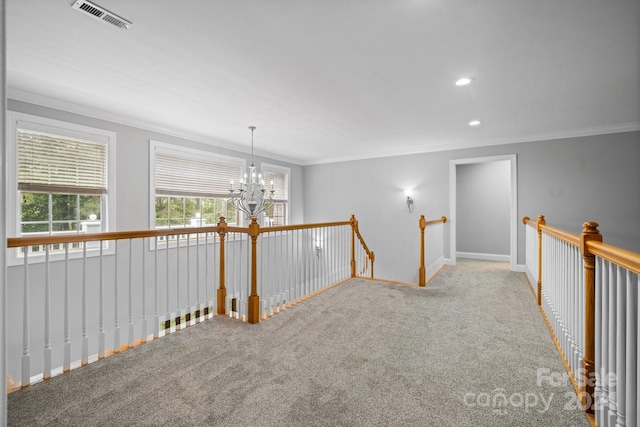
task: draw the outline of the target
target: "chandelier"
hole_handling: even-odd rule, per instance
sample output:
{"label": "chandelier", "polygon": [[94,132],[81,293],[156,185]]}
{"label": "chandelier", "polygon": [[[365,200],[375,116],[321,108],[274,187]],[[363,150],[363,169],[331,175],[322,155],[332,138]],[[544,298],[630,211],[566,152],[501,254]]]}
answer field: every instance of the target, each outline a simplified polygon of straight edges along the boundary
{"label": "chandelier", "polygon": [[273,205],[272,199],[275,191],[273,181],[271,181],[269,190],[265,189],[264,181],[261,174],[256,174],[256,168],[253,162],[253,136],[256,126],[249,126],[251,133],[251,164],[249,167],[249,174],[245,173],[243,178],[240,179],[240,188],[234,188],[234,183],[232,179],[229,191],[231,196],[228,200],[236,210],[244,212],[248,218],[255,217]]}

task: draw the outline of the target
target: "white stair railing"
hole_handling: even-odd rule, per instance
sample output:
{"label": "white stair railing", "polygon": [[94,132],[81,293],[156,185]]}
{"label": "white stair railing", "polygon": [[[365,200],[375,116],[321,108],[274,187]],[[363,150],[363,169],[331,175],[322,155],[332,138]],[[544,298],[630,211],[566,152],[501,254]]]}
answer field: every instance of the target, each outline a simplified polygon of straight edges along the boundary
{"label": "white stair railing", "polygon": [[[559,350],[568,363],[571,376],[585,411],[595,416],[595,422],[600,426],[640,426],[638,411],[640,404],[640,318],[638,308],[640,304],[640,254],[602,243],[602,236],[597,229],[598,223],[586,222],[580,236],[572,235],[546,225],[541,215],[537,223],[531,222],[526,216],[523,221],[527,226],[527,278],[535,277],[529,251],[538,253],[538,269],[541,273],[541,308],[558,343]],[[541,230],[542,239],[537,238],[541,248],[531,242],[536,237],[531,230]]]}
{"label": "white stair railing", "polygon": [[[261,303],[260,311],[262,319],[268,317],[326,288],[346,280],[351,277],[349,265],[349,236],[352,229],[347,222],[340,225],[325,226],[321,225],[302,229],[274,229],[270,227],[262,229],[259,237],[258,270],[258,291]],[[364,259],[361,247],[356,246],[356,259]],[[364,263],[355,268],[364,270]]]}
{"label": "white stair railing", "polygon": [[[260,228],[228,226],[222,217],[216,226],[86,234],[8,238],[8,247],[24,258],[22,265],[7,268],[9,329],[7,365],[12,390],[40,381],[195,324],[221,313],[253,323],[311,295],[349,278],[373,273],[373,253],[368,250],[357,229],[357,222],[353,216],[349,221],[307,225]],[[250,301],[261,301],[257,319],[249,311]],[[259,294],[254,296],[254,284],[259,274]],[[263,266],[253,271],[254,256]],[[254,237],[261,249],[255,252]]]}
{"label": "white stair railing", "polygon": [[444,226],[447,217],[443,216],[440,219],[427,221],[422,214],[419,220],[419,226],[421,234],[420,241],[420,265],[418,270],[419,286],[424,286],[444,267]]}
{"label": "white stair railing", "polygon": [[[582,345],[584,334],[584,287],[582,277],[584,267],[579,247],[579,242],[574,241],[570,242],[556,235],[543,231],[542,240],[543,249],[542,290],[541,298],[543,307],[557,340],[571,369],[574,374],[581,372],[584,349]],[[582,375],[575,375],[578,387],[582,387]]]}
{"label": "white stair railing", "polygon": [[614,261],[611,253],[602,251],[607,248],[601,243],[589,247],[593,252],[602,254],[596,256],[595,359],[596,367],[595,408],[596,420],[599,426],[634,426],[639,424],[638,409],[640,405],[640,394],[638,389],[640,368],[640,347],[638,309],[640,302],[638,288],[640,284],[638,273],[640,267]]}
{"label": "white stair railing", "polygon": [[[198,232],[190,229],[134,232],[67,235],[33,238],[51,242],[31,245],[30,238],[9,239],[9,247],[23,257],[22,265],[7,268],[9,315],[12,320],[7,365],[10,377],[14,379],[13,389],[51,377],[212,317],[215,311],[218,262],[214,255],[218,245],[214,226],[205,232]],[[57,260],[51,260],[54,241]],[[155,324],[149,328],[149,321]]]}

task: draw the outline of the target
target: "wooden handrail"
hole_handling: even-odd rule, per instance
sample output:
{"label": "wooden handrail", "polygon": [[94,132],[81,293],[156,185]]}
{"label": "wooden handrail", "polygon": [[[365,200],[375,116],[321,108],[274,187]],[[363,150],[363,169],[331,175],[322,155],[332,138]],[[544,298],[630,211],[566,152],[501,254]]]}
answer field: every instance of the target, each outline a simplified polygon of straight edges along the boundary
{"label": "wooden handrail", "polygon": [[441,218],[432,220],[427,220],[424,224],[425,228],[427,226],[436,224],[441,223],[446,223],[447,219],[446,216],[442,216]]}
{"label": "wooden handrail", "polygon": [[[106,241],[167,236],[189,234],[217,233],[221,229],[217,226],[195,227],[144,230],[140,230],[94,233],[73,233],[57,235],[18,237],[7,238],[7,248],[13,248],[29,246],[40,246],[57,244],[87,242],[94,241]],[[331,222],[270,227],[260,228],[259,232],[264,233],[277,231],[281,231],[305,229],[334,226],[349,225],[350,221],[342,221],[338,222]],[[228,232],[249,233],[249,227],[228,226],[224,229]]]}
{"label": "wooden handrail", "polygon": [[522,221],[524,225],[528,225],[535,228],[537,227],[537,223],[529,218],[528,216],[524,216],[522,220]]}
{"label": "wooden handrail", "polygon": [[371,260],[371,278],[374,278],[374,268],[375,254],[371,251],[370,251],[363,238],[359,231],[358,222],[355,218],[355,215],[352,214],[348,224],[350,224],[352,228],[351,239],[351,277],[357,277],[356,271],[355,250],[355,238],[356,236],[364,249],[368,259]]}
{"label": "wooden handrail", "polygon": [[43,236],[21,237],[7,238],[7,248],[58,244],[97,241],[104,241],[129,239],[155,237],[187,234],[206,233],[219,232],[218,226],[211,226],[209,227],[196,227],[153,230],[140,230],[96,233],[85,233]]}
{"label": "wooden handrail", "polygon": [[338,222],[328,222],[307,224],[291,225],[282,226],[278,226],[260,227],[260,234],[264,233],[280,231],[285,231],[306,229],[327,227],[347,225],[351,225],[350,221],[342,221]]}
{"label": "wooden handrail", "polygon": [[604,259],[620,266],[637,274],[640,274],[640,254],[624,249],[620,248],[598,241],[588,241],[586,244],[589,252]]}
{"label": "wooden handrail", "polygon": [[[532,221],[529,217],[525,216],[522,220],[523,224],[531,226],[531,227],[538,228],[548,234],[558,238],[577,247],[581,246],[580,245],[580,236],[572,234],[556,228],[546,225],[546,221],[544,224],[539,221]],[[545,216],[541,216],[543,220]]]}
{"label": "wooden handrail", "polygon": [[580,247],[580,236],[572,234],[556,228],[546,225],[541,225],[540,229],[548,234],[558,238],[564,241],[577,247]]}

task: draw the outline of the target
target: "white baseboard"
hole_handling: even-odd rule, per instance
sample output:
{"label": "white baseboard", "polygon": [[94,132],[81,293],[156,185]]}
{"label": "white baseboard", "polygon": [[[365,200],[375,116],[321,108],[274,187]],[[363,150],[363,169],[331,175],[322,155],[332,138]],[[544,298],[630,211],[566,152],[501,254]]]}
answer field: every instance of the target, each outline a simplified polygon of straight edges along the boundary
{"label": "white baseboard", "polygon": [[456,252],[456,258],[462,258],[473,259],[491,261],[510,262],[511,260],[510,255],[487,254],[479,253],[460,252]]}
{"label": "white baseboard", "polygon": [[514,271],[518,272],[527,273],[528,271],[528,267],[525,265],[521,264],[517,264],[515,269]]}
{"label": "white baseboard", "polygon": [[453,260],[450,258],[444,258],[444,264],[447,265],[455,265],[455,260],[451,261]]}

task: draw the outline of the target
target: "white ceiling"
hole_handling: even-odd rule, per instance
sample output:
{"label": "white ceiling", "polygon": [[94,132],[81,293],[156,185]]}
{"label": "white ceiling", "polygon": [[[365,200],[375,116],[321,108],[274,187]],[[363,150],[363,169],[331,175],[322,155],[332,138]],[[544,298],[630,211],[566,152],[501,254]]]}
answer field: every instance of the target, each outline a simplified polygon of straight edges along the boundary
{"label": "white ceiling", "polygon": [[[10,97],[30,101],[248,152],[250,143],[249,125],[256,125],[255,153],[306,164],[640,129],[640,0],[127,0],[96,0],[97,4],[134,23],[124,31],[71,9],[72,0],[6,0],[7,26],[7,83]],[[476,82],[463,88],[453,84],[460,76],[473,76]],[[484,122],[477,128],[466,124],[476,117]]]}

